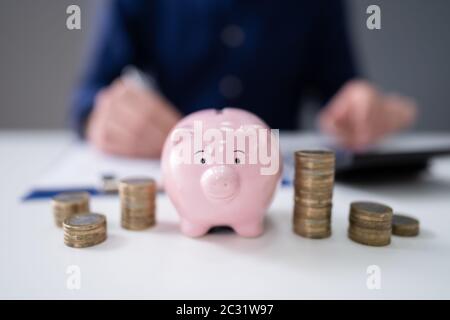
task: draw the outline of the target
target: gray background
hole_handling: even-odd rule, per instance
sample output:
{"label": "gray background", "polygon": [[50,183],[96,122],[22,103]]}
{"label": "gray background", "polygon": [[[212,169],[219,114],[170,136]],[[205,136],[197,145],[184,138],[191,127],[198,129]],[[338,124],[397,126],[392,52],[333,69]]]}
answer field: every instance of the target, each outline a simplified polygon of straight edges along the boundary
{"label": "gray background", "polygon": [[[61,128],[67,125],[67,108],[69,96],[74,85],[86,46],[88,35],[93,29],[95,8],[101,8],[100,1],[32,0],[0,0],[0,39],[1,43],[0,72],[0,128]],[[397,91],[415,98],[419,104],[420,116],[416,130],[443,130],[450,131],[450,109],[448,105],[450,98],[450,64],[447,59],[450,55],[450,0],[380,0],[376,1],[358,0],[348,0],[349,22],[358,61],[367,77],[375,82],[379,87],[389,91]],[[67,5],[78,4],[82,12],[82,30],[67,30],[65,26]],[[366,25],[366,9],[371,3],[381,6],[382,22],[382,30],[367,30]]]}

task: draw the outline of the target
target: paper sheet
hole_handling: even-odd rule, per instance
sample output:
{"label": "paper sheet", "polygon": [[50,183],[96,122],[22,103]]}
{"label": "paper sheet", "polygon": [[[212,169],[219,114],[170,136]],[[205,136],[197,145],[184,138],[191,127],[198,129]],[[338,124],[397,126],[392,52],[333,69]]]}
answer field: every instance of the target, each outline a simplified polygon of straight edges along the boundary
{"label": "paper sheet", "polygon": [[61,189],[85,187],[90,186],[90,187],[101,188],[102,184],[102,175],[107,174],[112,174],[118,179],[128,176],[149,176],[160,182],[160,163],[158,160],[140,159],[134,159],[122,157],[111,156],[101,153],[90,146],[84,143],[79,142],[74,144],[48,167],[39,180],[31,186],[34,189]]}

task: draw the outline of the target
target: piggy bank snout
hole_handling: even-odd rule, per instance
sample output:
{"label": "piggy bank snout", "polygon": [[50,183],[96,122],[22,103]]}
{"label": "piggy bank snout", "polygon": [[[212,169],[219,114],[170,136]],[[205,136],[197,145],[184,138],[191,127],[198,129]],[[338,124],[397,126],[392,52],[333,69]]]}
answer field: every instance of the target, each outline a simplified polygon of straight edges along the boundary
{"label": "piggy bank snout", "polygon": [[203,174],[201,178],[201,185],[204,193],[208,198],[217,199],[228,199],[233,197],[237,192],[239,188],[239,176],[236,171],[232,168],[228,166],[216,166],[207,169]]}

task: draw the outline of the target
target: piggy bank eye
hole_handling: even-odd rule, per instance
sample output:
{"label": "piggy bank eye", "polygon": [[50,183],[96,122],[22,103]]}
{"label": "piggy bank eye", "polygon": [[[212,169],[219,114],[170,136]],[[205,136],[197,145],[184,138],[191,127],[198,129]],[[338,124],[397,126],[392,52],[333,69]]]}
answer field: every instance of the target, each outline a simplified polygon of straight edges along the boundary
{"label": "piggy bank eye", "polygon": [[234,150],[235,154],[234,163],[237,164],[245,163],[245,155],[244,151],[240,150]]}
{"label": "piggy bank eye", "polygon": [[200,150],[194,153],[194,163],[199,164],[206,164],[206,160],[204,156],[204,150]]}

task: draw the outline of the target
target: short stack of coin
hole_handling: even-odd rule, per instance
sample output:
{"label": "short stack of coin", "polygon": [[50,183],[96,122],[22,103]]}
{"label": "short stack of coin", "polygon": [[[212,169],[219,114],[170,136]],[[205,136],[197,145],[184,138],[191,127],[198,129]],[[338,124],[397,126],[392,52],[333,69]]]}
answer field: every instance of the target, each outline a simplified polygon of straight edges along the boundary
{"label": "short stack of coin", "polygon": [[64,241],[67,246],[78,248],[83,248],[92,246],[102,242],[107,238],[106,223],[106,218],[103,214],[89,213],[84,214],[79,214],[70,217],[63,221]]}
{"label": "short stack of coin", "polygon": [[390,244],[392,225],[392,220],[393,212],[392,208],[382,204],[373,202],[353,202],[350,206],[348,235],[350,239],[361,244],[372,246],[384,246]]}
{"label": "short stack of coin", "polygon": [[156,194],[157,190],[156,183],[152,178],[140,178],[129,178],[121,180],[119,184],[119,191],[121,202],[121,224],[123,228],[131,230],[142,230],[150,227],[155,224],[156,198]]}
{"label": "short stack of coin", "polygon": [[65,193],[62,193],[55,196],[52,201],[52,205],[54,216],[55,223],[58,227],[62,227],[63,221],[67,218],[73,215],[82,213],[86,213],[90,211],[89,204],[89,194],[85,192],[69,192]]}
{"label": "short stack of coin", "polygon": [[326,150],[306,150],[295,152],[295,174],[294,181],[295,195],[293,225],[294,232],[299,235],[304,237],[316,239],[326,238],[331,235],[331,215],[335,168],[335,156],[334,152]]}
{"label": "short stack of coin", "polygon": [[118,184],[116,179],[114,175],[110,174],[104,174],[102,177],[102,184],[103,190],[105,193],[112,194],[117,194],[118,192]]}
{"label": "short stack of coin", "polygon": [[406,237],[413,237],[418,235],[419,233],[419,220],[415,219],[415,218],[400,214],[395,214],[393,215],[392,224],[392,234],[394,235]]}

